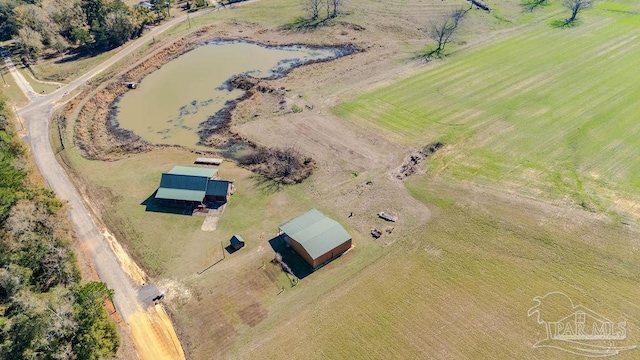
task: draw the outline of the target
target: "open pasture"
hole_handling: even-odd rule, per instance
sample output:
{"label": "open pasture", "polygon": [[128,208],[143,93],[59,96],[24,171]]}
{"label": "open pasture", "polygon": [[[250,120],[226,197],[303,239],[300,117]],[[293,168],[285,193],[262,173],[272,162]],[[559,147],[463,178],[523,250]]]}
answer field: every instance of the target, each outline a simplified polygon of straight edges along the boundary
{"label": "open pasture", "polygon": [[[244,343],[236,348],[236,357],[246,359],[275,359],[286,353],[290,358],[336,359],[576,359],[575,355],[555,349],[534,349],[533,344],[546,337],[544,325],[538,324],[535,317],[527,317],[528,310],[535,305],[533,298],[554,291],[565,292],[573,301],[606,316],[614,322],[627,321],[627,341],[611,342],[611,346],[633,345],[640,341],[640,314],[634,300],[640,295],[633,279],[639,275],[638,256],[626,231],[609,225],[580,210],[565,210],[534,202],[512,202],[510,198],[456,188],[425,176],[410,181],[407,188],[417,198],[456,203],[442,208],[433,207],[434,216],[430,222],[418,228],[404,240],[385,250],[385,255],[349,278],[324,290],[322,296],[310,299],[308,291],[286,293],[270,311],[270,319],[243,334]],[[619,354],[620,359],[637,358],[637,349]]]}
{"label": "open pasture", "polygon": [[[179,149],[158,149],[114,162],[87,161],[71,149],[68,160],[87,186],[87,193],[107,224],[167,294],[166,301],[189,359],[235,358],[244,359],[306,358],[329,359],[459,358],[490,359],[577,358],[561,351],[533,349],[533,344],[545,336],[544,327],[526,315],[536,297],[556,290],[615,321],[628,321],[628,344],[640,344],[637,233],[574,207],[555,206],[506,194],[512,186],[535,196],[568,196],[588,207],[597,205],[597,186],[637,193],[639,168],[633,157],[637,142],[633,111],[639,105],[632,95],[639,76],[634,68],[640,53],[638,5],[633,2],[605,2],[585,14],[580,26],[569,29],[552,29],[550,21],[562,17],[557,4],[532,14],[523,14],[515,1],[505,1],[493,14],[473,13],[462,37],[451,45],[452,56],[419,69],[416,76],[338,105],[333,112],[352,121],[378,130],[384,136],[403,145],[420,146],[436,140],[449,144],[428,160],[429,174],[412,176],[404,185],[389,178],[388,171],[399,164],[381,162],[384,146],[373,147],[382,153],[370,165],[355,172],[312,136],[302,136],[285,126],[277,128],[304,150],[316,147],[327,154],[317,173],[304,183],[275,190],[249,172],[224,162],[220,177],[235,179],[236,189],[215,232],[201,232],[202,218],[148,211],[142,203],[155,192],[161,173],[176,164],[190,165],[196,155]],[[213,19],[235,20],[243,35],[265,25],[266,34],[279,42],[318,41],[325,35],[333,41],[348,42],[355,37],[365,51],[356,57],[356,67],[345,58],[338,73],[318,65],[297,70],[277,83],[304,94],[342,94],[371,85],[363,77],[385,77],[429,43],[418,28],[426,23],[419,13],[468,4],[463,1],[352,1],[343,20],[363,26],[366,30],[330,26],[313,32],[274,30],[302,12],[298,1],[272,0],[210,14],[191,21],[193,28]],[[345,223],[355,239],[356,248],[294,286],[270,261],[274,254],[268,243],[279,223],[315,206]],[[388,206],[381,193],[409,208],[429,207],[430,221],[415,219],[394,231],[391,245],[367,235],[376,212]],[[347,90],[339,81],[309,82],[318,74],[347,74],[362,63],[363,73]],[[199,275],[220,258],[231,234],[242,234],[248,245]],[[352,126],[326,112],[328,104],[317,104],[319,111],[299,113],[301,123],[314,116],[330,118],[335,126]],[[382,63],[365,63],[364,58],[391,53]],[[463,50],[466,40],[484,36],[487,40]],[[622,359],[636,358],[640,349],[621,354]],[[499,187],[475,187],[468,179]],[[519,24],[540,20],[516,29],[506,18]],[[380,188],[366,190],[367,179]],[[490,30],[510,27],[510,31],[495,33]],[[183,23],[175,32],[185,31],[189,23]],[[473,33],[473,21],[483,24]],[[357,215],[347,217],[353,207]]]}
{"label": "open pasture", "polygon": [[608,203],[595,191],[606,189],[638,194],[640,187],[640,162],[636,161],[640,144],[638,115],[640,111],[637,88],[640,76],[636,66],[640,61],[640,5],[632,2],[605,2],[584,13],[580,25],[572,28],[560,29],[552,27],[549,19],[512,31],[506,39],[485,47],[457,52],[410,78],[387,87],[363,94],[337,106],[333,111],[339,116],[377,128],[399,142],[419,146],[435,141],[445,142],[448,146],[430,165],[430,171],[486,183],[500,182],[501,186],[516,187],[530,195],[569,196],[573,202],[591,210],[608,210]]}

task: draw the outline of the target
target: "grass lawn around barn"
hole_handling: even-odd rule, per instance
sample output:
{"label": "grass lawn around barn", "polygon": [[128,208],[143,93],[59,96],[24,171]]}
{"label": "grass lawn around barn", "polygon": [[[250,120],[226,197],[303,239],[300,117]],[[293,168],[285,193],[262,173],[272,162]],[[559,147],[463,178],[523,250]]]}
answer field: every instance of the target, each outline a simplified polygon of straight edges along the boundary
{"label": "grass lawn around barn", "polygon": [[[631,0],[603,1],[581,15],[578,27],[557,29],[551,23],[567,15],[558,2],[532,13],[521,12],[520,1],[503,1],[491,14],[473,11],[461,37],[452,43],[447,57],[423,65],[413,56],[428,43],[420,29],[429,14],[444,12],[466,1],[354,1],[342,19],[364,28],[334,24],[316,31],[280,30],[303,11],[295,0],[266,0],[190,20],[193,29],[217,19],[216,27],[238,27],[250,39],[254,30],[280,42],[317,41],[319,32],[347,42],[357,36],[362,52],[339,61],[300,68],[270,84],[288,90],[289,96],[315,105],[298,114],[275,114],[271,103],[247,100],[246,120],[281,133],[285,140],[265,144],[293,144],[319,159],[315,174],[300,184],[274,188],[254,174],[227,161],[220,166],[220,178],[234,180],[235,189],[215,232],[200,231],[204,217],[146,211],[144,203],[157,189],[161,174],[176,165],[191,166],[198,155],[179,148],[160,148],[108,162],[85,160],[72,145],[73,119],[67,124],[66,149],[60,154],[109,228],[167,295],[164,300],[189,358],[278,359],[282,357],[320,359],[396,359],[419,358],[450,359],[573,359],[577,356],[554,349],[534,349],[534,344],[545,337],[545,327],[527,314],[535,298],[557,290],[615,322],[627,321],[627,339],[619,345],[640,345],[638,232],[621,212],[640,203],[638,96],[640,52],[640,3]],[[271,260],[275,257],[268,241],[277,234],[279,225],[314,207],[340,222],[353,237],[355,246],[340,258],[294,284]],[[392,175],[411,150],[438,140],[447,145],[418,166],[416,173],[402,183]],[[186,21],[122,62],[129,62],[189,29]],[[246,239],[246,246],[230,255],[223,250],[234,233]],[[380,211],[396,211],[402,215],[398,223],[386,223],[375,215]],[[358,134],[350,138],[334,150],[330,135]],[[374,241],[369,234],[372,226],[393,231]],[[324,138],[313,131],[324,120],[332,125]],[[386,158],[383,149],[407,149],[407,154]],[[637,359],[638,349],[621,353],[619,359]],[[358,153],[357,145],[371,143],[374,150]],[[106,71],[95,82],[112,76]],[[59,138],[53,125],[52,141]]]}
{"label": "grass lawn around barn", "polygon": [[298,213],[309,209],[314,206],[302,197],[300,189],[292,187],[281,193],[275,193],[261,189],[252,173],[227,162],[218,167],[220,179],[233,180],[236,191],[231,197],[218,224],[217,230],[210,232],[200,230],[205,216],[187,215],[148,211],[143,203],[153,195],[160,183],[161,173],[169,171],[174,165],[193,166],[196,155],[183,150],[168,148],[134,156],[115,162],[106,163],[90,161],[73,154],[65,154],[73,167],[80,170],[85,184],[90,184],[86,191],[95,193],[100,208],[109,209],[102,212],[102,217],[118,235],[123,236],[134,256],[141,261],[152,276],[183,276],[200,271],[222,256],[220,242],[226,246],[233,233],[243,235],[249,247],[259,238],[263,239],[276,233],[279,225]]}

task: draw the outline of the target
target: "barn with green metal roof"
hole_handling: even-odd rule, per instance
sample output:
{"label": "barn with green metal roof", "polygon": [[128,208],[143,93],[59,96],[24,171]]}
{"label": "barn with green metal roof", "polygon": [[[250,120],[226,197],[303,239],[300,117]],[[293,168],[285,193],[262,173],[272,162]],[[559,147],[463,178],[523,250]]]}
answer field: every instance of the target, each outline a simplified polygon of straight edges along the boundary
{"label": "barn with green metal roof", "polygon": [[174,206],[195,207],[208,201],[212,202],[217,201],[222,202],[226,202],[233,186],[230,181],[222,180],[218,179],[218,169],[180,166],[176,166],[168,172],[162,174],[160,185],[154,197],[163,205]]}
{"label": "barn with green metal roof", "polygon": [[352,243],[352,238],[342,226],[336,221],[329,218],[315,208],[301,215],[280,226],[285,242],[308,263],[315,269],[341,255],[351,247]]}

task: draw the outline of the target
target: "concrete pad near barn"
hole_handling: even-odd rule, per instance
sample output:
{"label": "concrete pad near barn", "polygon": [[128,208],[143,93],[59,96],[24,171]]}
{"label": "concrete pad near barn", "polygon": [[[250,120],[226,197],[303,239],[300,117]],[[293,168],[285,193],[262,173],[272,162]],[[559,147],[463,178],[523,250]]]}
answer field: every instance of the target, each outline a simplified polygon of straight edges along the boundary
{"label": "concrete pad near barn", "polygon": [[[206,231],[208,232],[217,230],[217,225],[224,211],[226,204],[224,204],[214,209],[207,209],[206,213],[201,213],[206,216],[201,227],[201,231]],[[196,214],[200,214],[198,211]]]}

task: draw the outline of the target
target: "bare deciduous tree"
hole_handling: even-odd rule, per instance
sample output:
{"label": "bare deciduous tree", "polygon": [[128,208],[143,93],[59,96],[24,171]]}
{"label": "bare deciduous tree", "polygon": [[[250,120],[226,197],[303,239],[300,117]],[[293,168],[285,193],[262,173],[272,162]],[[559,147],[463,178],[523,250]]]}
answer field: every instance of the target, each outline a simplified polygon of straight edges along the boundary
{"label": "bare deciduous tree", "polygon": [[[328,16],[332,17],[336,17],[342,6],[344,2],[343,0],[327,0],[327,2]],[[331,12],[330,16],[329,14],[329,8]]]}
{"label": "bare deciduous tree", "polygon": [[26,26],[18,29],[18,35],[13,37],[15,42],[19,48],[22,54],[27,60],[32,61],[36,59],[44,48],[42,35],[38,32],[30,27]]}
{"label": "bare deciduous tree", "polygon": [[322,0],[304,0],[304,6],[307,13],[308,13],[312,20],[316,20],[319,16]]}
{"label": "bare deciduous tree", "polygon": [[593,0],[563,0],[563,5],[571,11],[571,18],[566,19],[566,23],[570,23],[574,22],[577,18],[579,12],[585,9],[590,8],[593,4]]}
{"label": "bare deciduous tree", "polygon": [[434,55],[440,55],[449,41],[450,41],[458,28],[460,23],[466,12],[465,10],[456,10],[444,15],[438,19],[430,21],[429,25],[425,31],[427,36],[437,42],[437,47],[426,56],[430,57]]}
{"label": "bare deciduous tree", "polygon": [[548,4],[548,0],[524,0],[521,5],[527,11],[532,11],[541,6]]}

